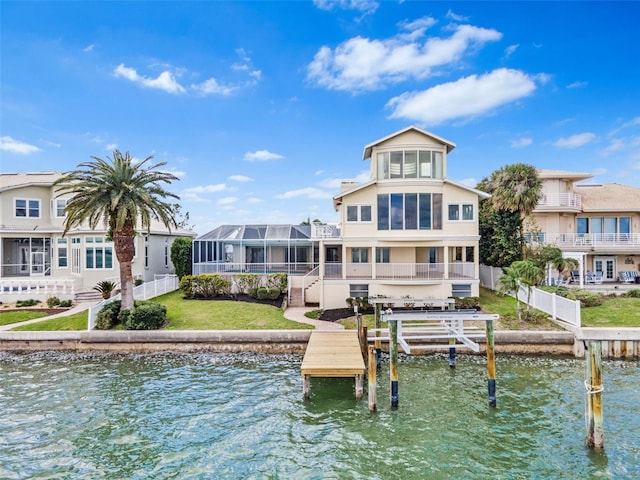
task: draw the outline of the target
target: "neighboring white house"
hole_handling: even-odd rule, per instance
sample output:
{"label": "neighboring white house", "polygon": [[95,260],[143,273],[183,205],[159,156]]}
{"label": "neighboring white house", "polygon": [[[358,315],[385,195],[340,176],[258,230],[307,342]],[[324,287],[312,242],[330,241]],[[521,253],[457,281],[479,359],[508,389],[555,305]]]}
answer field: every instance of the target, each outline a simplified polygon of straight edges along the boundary
{"label": "neighboring white house", "polygon": [[[31,172],[27,173],[0,173],[0,301],[10,301],[10,290],[21,289],[24,297],[35,291],[51,285],[64,286],[65,294],[89,290],[98,282],[107,279],[119,281],[119,265],[116,258],[113,243],[105,238],[106,230],[101,225],[94,230],[84,227],[75,228],[62,237],[66,201],[65,197],[57,198],[53,183],[63,175],[58,172]],[[173,241],[180,236],[195,237],[193,232],[181,229],[170,231],[159,222],[154,222],[149,232],[139,229],[139,235],[135,238],[136,254],[132,266],[134,278],[150,281],[157,274],[169,274],[174,272],[170,256],[170,248]]]}
{"label": "neighboring white house", "polygon": [[537,170],[543,182],[542,194],[538,207],[533,211],[534,229],[539,231],[528,235],[529,242],[556,246],[562,250],[566,256],[576,257],[581,261],[583,272],[600,272],[603,282],[615,282],[626,278],[626,272],[633,272],[634,279],[640,271],[640,188],[619,184],[581,184],[575,183],[592,178],[591,174],[586,173],[549,170]]}
{"label": "neighboring white house", "polygon": [[194,241],[194,273],[218,272],[230,274],[241,271],[267,272],[282,271],[289,272],[294,293],[291,303],[298,303],[294,292],[299,291],[303,301],[317,303],[324,309],[344,307],[346,298],[376,296],[426,298],[439,302],[450,297],[479,296],[478,201],[490,195],[447,179],[448,156],[456,144],[413,126],[399,131],[365,146],[363,160],[370,161],[370,180],[363,184],[343,182],[341,192],[333,198],[334,207],[340,214],[340,224],[336,226],[315,224],[306,227],[289,225],[224,225]]}

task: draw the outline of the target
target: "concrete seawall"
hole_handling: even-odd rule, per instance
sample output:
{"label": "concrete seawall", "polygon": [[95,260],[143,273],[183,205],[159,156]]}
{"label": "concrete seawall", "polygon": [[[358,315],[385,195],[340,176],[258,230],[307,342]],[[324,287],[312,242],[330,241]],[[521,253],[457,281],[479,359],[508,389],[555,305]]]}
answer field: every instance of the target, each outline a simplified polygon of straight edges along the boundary
{"label": "concrete seawall", "polygon": [[[137,353],[169,351],[182,352],[230,352],[293,353],[304,353],[312,330],[271,330],[179,331],[161,330],[157,331],[83,331],[57,332],[43,331],[21,332],[0,332],[0,351],[16,353],[27,353],[40,351]],[[496,352],[506,354],[584,356],[583,340],[596,339],[603,342],[603,358],[640,359],[640,328],[627,331],[598,329],[584,329],[575,333],[563,331],[496,331],[495,336]],[[426,349],[415,354],[430,354],[435,350]],[[473,353],[465,348],[458,348],[459,353]],[[481,353],[484,353],[484,342],[480,341]]]}

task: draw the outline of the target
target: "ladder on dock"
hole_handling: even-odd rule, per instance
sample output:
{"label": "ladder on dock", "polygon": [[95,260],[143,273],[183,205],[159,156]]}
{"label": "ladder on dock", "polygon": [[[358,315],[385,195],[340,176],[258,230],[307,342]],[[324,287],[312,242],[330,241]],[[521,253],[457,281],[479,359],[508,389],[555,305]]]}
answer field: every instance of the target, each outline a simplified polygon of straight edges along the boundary
{"label": "ladder on dock", "polygon": [[312,331],[301,366],[301,371],[303,378],[303,398],[310,398],[310,377],[355,377],[355,383],[356,399],[362,398],[363,392],[363,378],[365,371],[365,366],[359,341],[357,331],[353,330],[343,331]]}

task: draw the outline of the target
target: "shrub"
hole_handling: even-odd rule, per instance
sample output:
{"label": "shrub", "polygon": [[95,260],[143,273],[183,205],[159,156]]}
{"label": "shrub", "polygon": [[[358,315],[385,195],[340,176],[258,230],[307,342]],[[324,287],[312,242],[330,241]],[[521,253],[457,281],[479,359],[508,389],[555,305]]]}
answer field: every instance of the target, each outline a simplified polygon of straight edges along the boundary
{"label": "shrub", "polygon": [[267,296],[269,300],[277,300],[280,296],[282,292],[281,291],[279,287],[271,287],[273,288],[268,288],[268,291]]}
{"label": "shrub", "polygon": [[57,306],[61,303],[59,298],[55,296],[47,298],[46,302],[49,307],[52,308]]}
{"label": "shrub", "polygon": [[640,298],[640,289],[633,289],[626,291],[623,295],[624,297],[639,298]]}
{"label": "shrub", "polygon": [[193,298],[193,281],[194,277],[191,275],[185,275],[180,279],[179,284],[179,288],[183,293],[185,298]]}
{"label": "shrub", "polygon": [[226,296],[230,295],[233,282],[229,277],[220,275],[212,275],[212,281],[214,293],[214,296],[218,295],[222,295]]}
{"label": "shrub", "polygon": [[256,289],[255,294],[255,298],[256,298],[260,300],[265,300],[269,298],[269,289],[265,287],[260,287]]}
{"label": "shrub", "polygon": [[166,323],[166,308],[164,305],[153,303],[145,303],[130,311],[126,312],[123,318],[121,318],[124,328],[128,330],[152,330],[162,328]]}
{"label": "shrub", "polygon": [[280,290],[280,292],[284,292],[287,288],[288,284],[288,275],[285,273],[276,273],[266,276],[266,286],[269,288],[276,288]]}
{"label": "shrub", "polygon": [[70,299],[67,300],[62,300],[61,302],[60,300],[58,305],[61,307],[71,307],[73,303],[74,302]]}
{"label": "shrub", "polygon": [[134,282],[134,286],[139,286],[143,284],[144,282],[144,280],[140,278],[136,278]]}
{"label": "shrub", "polygon": [[181,279],[185,276],[192,274],[192,239],[185,237],[177,237],[171,245],[170,254],[172,264],[173,264],[176,275]]}
{"label": "shrub", "polygon": [[348,307],[353,308],[356,303],[356,299],[352,297],[348,297],[347,299],[346,297],[346,302],[348,306]]}
{"label": "shrub", "polygon": [[455,309],[475,309],[477,310],[480,306],[480,301],[479,297],[455,297]]}
{"label": "shrub", "polygon": [[546,320],[550,316],[542,311],[532,309],[530,310],[525,310],[522,314],[522,320],[531,323],[540,323]]}
{"label": "shrub", "polygon": [[323,310],[321,309],[315,309],[304,313],[304,316],[311,319],[317,320],[323,312]]}
{"label": "shrub", "polygon": [[112,328],[119,323],[119,314],[121,305],[121,301],[117,300],[106,305],[99,311],[96,317],[95,328],[101,330],[107,330]]}
{"label": "shrub", "polygon": [[104,280],[97,283],[92,289],[99,292],[104,299],[109,299],[116,287],[116,283],[108,280]]}
{"label": "shrub", "polygon": [[251,295],[251,292],[258,288],[260,281],[260,276],[256,274],[249,273],[245,274],[237,274],[234,278],[238,292],[239,293],[247,294]]}
{"label": "shrub", "polygon": [[581,306],[585,308],[597,306],[602,305],[604,299],[603,295],[595,293],[582,289],[573,289],[568,292],[567,298],[574,300],[578,300],[581,302]]}
{"label": "shrub", "polygon": [[16,306],[19,307],[29,307],[37,305],[41,303],[40,301],[33,299],[30,299],[26,300],[20,300],[16,302]]}

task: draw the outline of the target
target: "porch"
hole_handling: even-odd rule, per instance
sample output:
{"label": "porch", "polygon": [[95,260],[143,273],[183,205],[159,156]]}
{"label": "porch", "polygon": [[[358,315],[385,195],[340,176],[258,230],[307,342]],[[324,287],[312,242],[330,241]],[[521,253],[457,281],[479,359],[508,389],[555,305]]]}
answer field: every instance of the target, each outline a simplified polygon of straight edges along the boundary
{"label": "porch", "polygon": [[574,248],[583,249],[587,247],[597,250],[603,250],[612,249],[616,250],[633,249],[637,249],[636,253],[640,253],[640,233],[595,233],[591,234],[581,233],[537,233],[535,234],[529,234],[525,236],[528,243],[542,245],[553,245],[563,249],[570,249]]}
{"label": "porch", "polygon": [[471,262],[458,262],[454,263],[344,263],[324,263],[324,279],[377,279],[405,281],[409,280],[422,281],[452,279],[475,279],[475,264]]}

